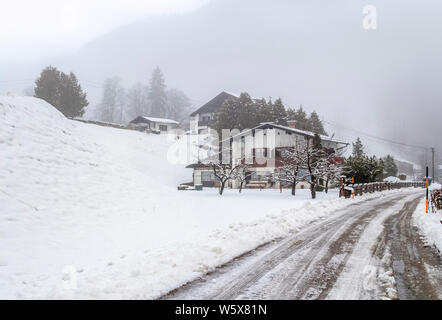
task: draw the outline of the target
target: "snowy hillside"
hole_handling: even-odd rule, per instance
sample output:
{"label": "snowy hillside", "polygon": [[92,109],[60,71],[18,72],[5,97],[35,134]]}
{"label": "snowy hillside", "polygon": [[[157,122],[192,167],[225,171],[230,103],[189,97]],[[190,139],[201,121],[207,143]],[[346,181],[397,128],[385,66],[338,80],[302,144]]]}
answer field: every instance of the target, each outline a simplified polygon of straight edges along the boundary
{"label": "snowy hillside", "polygon": [[133,131],[96,126],[66,119],[53,107],[41,100],[28,97],[0,97],[0,298],[154,298],[265,242],[281,236],[354,201],[360,201],[363,197],[353,200],[339,200],[334,192],[326,196],[332,200],[319,200],[312,207],[307,190],[300,190],[295,199],[287,192],[280,194],[278,190],[244,190],[241,195],[235,190],[229,190],[220,198],[216,190],[192,191],[176,191],[176,185],[191,180],[191,171],[182,164],[171,164],[167,156],[175,142],[165,136],[149,135]]}

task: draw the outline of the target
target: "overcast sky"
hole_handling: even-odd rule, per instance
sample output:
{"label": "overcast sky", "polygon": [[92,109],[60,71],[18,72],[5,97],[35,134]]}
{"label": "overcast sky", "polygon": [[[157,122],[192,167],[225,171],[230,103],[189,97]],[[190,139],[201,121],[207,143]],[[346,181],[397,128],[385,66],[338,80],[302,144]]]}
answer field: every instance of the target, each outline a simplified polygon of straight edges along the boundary
{"label": "overcast sky", "polygon": [[[1,3],[0,12],[0,94],[11,92],[21,93],[32,86],[41,69],[50,64],[66,72],[74,71],[87,93],[92,109],[101,99],[103,80],[118,74],[126,87],[138,82],[146,83],[154,67],[160,66],[165,75],[168,87],[181,89],[191,98],[195,109],[223,90],[239,93],[245,91],[260,97],[281,97],[286,105],[295,107],[302,103],[308,112],[316,110],[327,123],[329,132],[349,141],[362,134],[354,129],[393,140],[421,146],[436,146],[437,154],[442,148],[440,120],[442,116],[442,59],[442,0],[153,0],[15,0]],[[364,30],[362,23],[364,17],[363,8],[368,4],[376,5],[379,22],[376,30]],[[369,152],[384,154],[394,151],[396,147],[365,135],[363,141],[370,144]],[[397,156],[409,158],[417,151],[398,146]]]}
{"label": "overcast sky", "polygon": [[[193,10],[204,4],[208,0],[62,0],[16,0],[3,2],[0,11],[0,41],[1,45],[0,60],[7,60],[38,59],[48,54],[52,55],[78,48],[86,42],[117,27],[131,22],[147,15],[159,15]],[[29,54],[30,50],[34,54]]]}

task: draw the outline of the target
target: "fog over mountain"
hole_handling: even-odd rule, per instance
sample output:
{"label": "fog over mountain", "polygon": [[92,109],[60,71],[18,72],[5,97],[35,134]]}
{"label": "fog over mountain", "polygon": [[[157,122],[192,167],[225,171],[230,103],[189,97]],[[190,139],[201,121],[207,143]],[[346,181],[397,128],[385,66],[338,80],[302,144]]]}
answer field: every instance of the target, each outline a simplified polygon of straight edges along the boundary
{"label": "fog over mountain", "polygon": [[286,105],[296,107],[301,104],[309,111],[315,110],[325,119],[329,132],[335,132],[337,137],[351,139],[358,135],[368,144],[368,152],[388,152],[392,149],[400,158],[418,161],[409,155],[419,149],[384,144],[356,132],[345,129],[342,126],[414,145],[433,146],[442,151],[442,93],[440,87],[442,83],[442,3],[438,0],[410,0],[370,1],[377,9],[377,30],[362,29],[363,11],[366,1],[354,0],[321,1],[317,0],[300,1],[282,0],[214,0],[203,7],[190,13],[149,17],[117,29],[87,44],[77,52],[28,65],[2,65],[0,69],[10,79],[35,78],[42,67],[50,63],[66,71],[75,71],[93,104],[97,103],[101,93],[100,85],[107,76],[119,75],[127,87],[137,81],[147,82],[153,68],[158,65],[163,70],[169,87],[181,88],[192,100],[195,108],[222,91],[247,92],[256,97],[281,97]]}

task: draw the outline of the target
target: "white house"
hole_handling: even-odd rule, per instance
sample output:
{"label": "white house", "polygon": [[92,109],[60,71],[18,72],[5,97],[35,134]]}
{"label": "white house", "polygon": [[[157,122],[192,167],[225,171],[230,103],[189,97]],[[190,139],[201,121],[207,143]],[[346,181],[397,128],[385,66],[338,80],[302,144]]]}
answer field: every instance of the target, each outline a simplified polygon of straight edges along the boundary
{"label": "white house", "polygon": [[130,122],[129,126],[143,131],[162,132],[170,132],[171,130],[179,128],[179,122],[170,119],[150,117],[143,116],[139,116]]}
{"label": "white house", "polygon": [[[246,187],[269,187],[280,188],[279,184],[272,184],[270,178],[282,165],[282,160],[281,153],[285,148],[292,147],[308,140],[313,139],[314,135],[312,132],[296,129],[293,122],[289,122],[289,126],[284,126],[271,123],[263,123],[252,129],[233,135],[228,139],[221,142],[221,149],[226,156],[230,165],[235,165],[244,160],[248,165],[248,172],[246,180]],[[218,182],[214,176],[213,168],[203,163],[196,163],[187,167],[193,169],[193,180],[194,184],[201,184],[207,187],[217,186]],[[346,147],[348,143],[336,140],[326,136],[320,135],[323,148],[337,150]],[[234,180],[229,183],[229,187],[235,188],[239,187],[240,182]],[[297,184],[297,188],[308,188],[307,183],[302,183]],[[343,158],[337,156],[334,161],[338,163],[343,163]]]}

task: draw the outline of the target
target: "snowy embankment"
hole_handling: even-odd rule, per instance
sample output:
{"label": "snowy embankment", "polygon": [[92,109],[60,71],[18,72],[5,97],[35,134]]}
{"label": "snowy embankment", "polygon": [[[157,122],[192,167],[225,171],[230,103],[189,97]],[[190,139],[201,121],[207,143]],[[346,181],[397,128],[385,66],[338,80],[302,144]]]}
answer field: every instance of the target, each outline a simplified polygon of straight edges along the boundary
{"label": "snowy embankment", "polygon": [[319,194],[319,199],[311,202],[308,190],[299,190],[295,199],[288,191],[280,194],[278,190],[244,190],[241,195],[235,190],[229,190],[221,197],[212,189],[201,191],[176,191],[176,185],[191,180],[191,171],[182,165],[170,163],[171,147],[181,144],[164,136],[148,135],[138,132],[97,126],[69,120],[45,102],[34,98],[0,97],[0,298],[12,299],[19,298],[155,298],[270,240],[283,236],[354,202],[383,195],[374,194],[347,200],[337,198],[337,193]]}
{"label": "snowy embankment", "polygon": [[[423,198],[413,215],[414,223],[417,226],[424,237],[428,244],[435,246],[439,251],[442,256],[442,210],[440,210],[435,213],[431,212],[431,206],[428,213],[426,213],[426,205],[425,198]],[[441,189],[441,184],[433,183],[430,188],[434,190],[437,189]]]}

